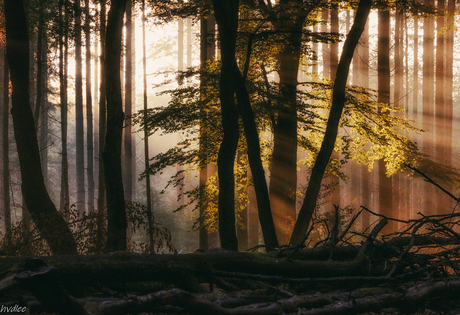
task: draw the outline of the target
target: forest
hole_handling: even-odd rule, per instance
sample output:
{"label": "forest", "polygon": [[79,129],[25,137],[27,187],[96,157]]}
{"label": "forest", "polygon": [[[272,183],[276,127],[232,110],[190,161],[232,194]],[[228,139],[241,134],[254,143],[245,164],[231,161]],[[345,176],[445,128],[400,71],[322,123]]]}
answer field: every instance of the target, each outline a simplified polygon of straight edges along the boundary
{"label": "forest", "polygon": [[0,312],[39,314],[246,314],[459,314],[460,268],[460,167],[458,139],[460,56],[454,48],[460,39],[457,1],[453,0],[0,0],[0,288]]}

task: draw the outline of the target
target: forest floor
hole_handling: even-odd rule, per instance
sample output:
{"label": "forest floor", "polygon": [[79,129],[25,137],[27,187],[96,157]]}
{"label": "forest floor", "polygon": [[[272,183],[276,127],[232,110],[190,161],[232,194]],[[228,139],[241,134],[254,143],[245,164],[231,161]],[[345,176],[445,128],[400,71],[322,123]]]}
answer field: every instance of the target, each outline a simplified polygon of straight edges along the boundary
{"label": "forest floor", "polygon": [[234,252],[216,249],[187,254],[151,254],[121,253],[71,256],[13,257],[0,256],[0,308],[25,307],[30,314],[100,315],[119,314],[132,314],[251,315],[262,315],[403,314],[460,314],[460,214],[423,216],[419,219],[406,222],[406,228],[390,235],[380,234],[390,219],[381,216],[372,227],[363,232],[350,232],[358,214],[339,228],[339,224],[333,224],[326,236],[311,247],[298,246],[270,249],[265,247],[253,248],[254,252]]}

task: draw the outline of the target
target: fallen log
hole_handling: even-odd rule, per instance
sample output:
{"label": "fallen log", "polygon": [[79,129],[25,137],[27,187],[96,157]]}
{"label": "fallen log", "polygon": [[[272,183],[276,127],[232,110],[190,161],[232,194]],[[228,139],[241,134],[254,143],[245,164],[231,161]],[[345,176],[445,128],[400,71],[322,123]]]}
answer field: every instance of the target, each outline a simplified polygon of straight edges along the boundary
{"label": "fallen log", "polygon": [[[56,267],[56,278],[65,279],[67,283],[75,283],[83,285],[96,282],[106,283],[115,282],[164,281],[193,292],[202,292],[202,288],[197,285],[198,282],[210,282],[213,271],[241,272],[255,274],[297,278],[382,275],[378,267],[357,260],[341,261],[304,261],[281,258],[270,258],[263,254],[243,252],[221,252],[217,253],[198,253],[175,255],[166,255],[123,253],[77,256],[56,256],[38,257],[47,264]],[[8,257],[0,259],[0,270],[10,269],[15,265],[26,262],[24,258],[14,258]]]}

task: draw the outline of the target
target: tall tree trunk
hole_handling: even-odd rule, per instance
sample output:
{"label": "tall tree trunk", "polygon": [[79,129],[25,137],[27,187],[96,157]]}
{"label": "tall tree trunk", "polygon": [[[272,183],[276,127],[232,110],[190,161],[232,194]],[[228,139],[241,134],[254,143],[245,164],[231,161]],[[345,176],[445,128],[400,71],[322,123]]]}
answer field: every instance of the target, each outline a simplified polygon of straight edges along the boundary
{"label": "tall tree trunk", "polygon": [[301,6],[295,1],[287,0],[280,2],[280,5],[293,8],[294,12],[287,11],[278,19],[283,22],[276,24],[277,31],[286,33],[285,43],[278,56],[279,68],[279,97],[283,103],[279,107],[276,123],[273,127],[273,150],[271,162],[270,187],[270,201],[278,242],[283,245],[288,244],[296,218],[297,165],[297,80],[302,43],[301,39],[305,15]]}
{"label": "tall tree trunk", "polygon": [[318,195],[321,185],[321,181],[334,148],[334,144],[337,137],[339,124],[345,103],[345,89],[348,77],[349,67],[356,47],[365,27],[372,3],[372,0],[360,0],[354,22],[346,39],[338,67],[333,89],[332,104],[323,141],[314,165],[312,171],[305,195],[304,201],[300,210],[296,224],[290,240],[290,244],[295,245],[300,244],[304,239],[313,214],[315,210]]}
{"label": "tall tree trunk", "polygon": [[[390,104],[390,60],[389,56],[390,52],[390,12],[386,10],[380,10],[378,13],[378,57],[378,102],[386,104]],[[392,203],[392,179],[386,175],[385,160],[379,160],[378,163],[379,191],[379,209],[380,213],[389,217],[393,217],[394,213]],[[393,221],[390,221],[385,228],[386,231],[394,231]]]}
{"label": "tall tree trunk", "polygon": [[107,242],[106,251],[110,252],[115,251],[126,251],[126,230],[127,226],[126,209],[123,186],[121,159],[121,147],[124,116],[122,104],[120,66],[121,58],[121,49],[123,18],[126,6],[126,0],[112,0],[108,16],[105,49],[105,61],[104,65],[107,97],[107,127],[106,140],[103,153],[107,202],[108,224]]}
{"label": "tall tree trunk", "polygon": [[456,0],[448,0],[447,7],[447,11],[449,14],[447,17],[447,30],[445,44],[446,57],[445,62],[445,79],[444,109],[443,113],[445,118],[445,128],[444,133],[443,146],[445,149],[445,163],[450,164],[452,163],[452,148],[453,102],[453,70],[454,52],[455,18],[454,14],[456,5]]}
{"label": "tall tree trunk", "polygon": [[232,68],[235,67],[235,44],[237,35],[238,23],[238,15],[239,1],[219,0],[213,0],[213,4],[217,22],[219,29],[221,56],[220,96],[222,119],[222,125],[224,134],[223,139],[218,152],[218,162],[219,194],[218,200],[219,222],[219,232],[221,247],[225,249],[236,251],[238,250],[238,245],[235,226],[235,200],[234,163],[239,136],[238,115],[234,97],[235,90],[233,76],[235,75]]}
{"label": "tall tree trunk", "polygon": [[[146,20],[145,13],[145,0],[142,0],[142,33],[143,41],[142,45],[143,49],[143,108],[145,113],[147,113],[148,105],[147,90],[147,86],[146,45],[146,41],[145,34],[146,36],[145,25]],[[148,228],[149,244],[150,252],[153,253],[154,247],[153,230],[153,226],[154,222],[151,189],[150,175],[148,172],[145,178],[146,178],[146,194],[147,210]],[[147,115],[145,115],[144,122],[145,126],[144,131],[144,158],[145,170],[148,171],[149,169],[149,134],[147,128]]]}
{"label": "tall tree trunk", "polygon": [[[437,17],[436,24],[436,35],[437,39],[436,44],[436,61],[435,68],[436,66],[435,107],[435,160],[440,163],[447,164],[448,160],[445,158],[447,157],[446,150],[448,150],[445,146],[445,127],[451,118],[444,115],[446,105],[444,101],[444,89],[445,71],[444,60],[445,38],[444,34],[446,25],[445,20],[445,16],[441,16]],[[436,214],[446,213],[447,209],[446,209],[448,200],[444,195],[439,194],[439,191],[436,191]],[[437,9],[444,13],[445,7],[445,0],[437,0]]]}
{"label": "tall tree trunk", "polygon": [[[337,70],[338,64],[338,43],[331,43],[330,46],[329,62],[330,70],[330,79],[334,81],[336,77]],[[331,178],[333,189],[331,199],[333,205],[340,206],[341,202],[341,193],[340,178],[332,173]],[[339,33],[339,25],[338,6],[334,3],[330,12],[331,26],[331,33]],[[332,156],[333,159],[338,160],[340,159],[340,155],[338,151],[333,151]],[[329,208],[333,210],[333,207]]]}
{"label": "tall tree trunk", "polygon": [[2,49],[3,59],[3,83],[2,116],[2,166],[3,174],[2,181],[3,187],[3,210],[5,230],[5,240],[7,245],[9,245],[11,241],[11,216],[10,193],[10,185],[9,140],[9,73],[6,49]]}
{"label": "tall tree trunk", "polygon": [[[419,24],[418,16],[414,16],[414,33],[413,37],[414,41],[414,49],[413,78],[413,82],[412,91],[413,89],[412,98],[412,119],[416,120],[419,112],[418,109],[419,78],[418,74],[419,70],[419,60],[418,56],[419,52],[419,38],[418,34]],[[417,181],[411,181],[412,198],[411,203],[411,214],[418,212],[421,206],[420,200],[424,198],[421,198],[418,197],[420,190],[421,183]],[[419,140],[420,136],[415,136],[415,141]]]}
{"label": "tall tree trunk", "polygon": [[126,121],[126,126],[124,130],[124,155],[125,195],[125,199],[128,201],[133,201],[133,175],[134,177],[133,168],[134,163],[133,156],[133,152],[132,121],[130,117],[133,112],[133,94],[132,96],[133,88],[133,62],[132,64],[133,56],[132,52],[133,50],[132,44],[133,40],[133,34],[134,30],[132,20],[132,8],[133,4],[132,0],[128,0],[126,10],[126,43],[125,66],[125,103],[124,107],[126,116],[128,117]]}
{"label": "tall tree trunk", "polygon": [[[47,41],[46,28],[43,20],[43,24],[39,29],[40,36],[37,44],[39,49],[37,49],[37,91],[36,110],[38,125],[39,135],[38,135],[40,151],[42,170],[46,185],[48,178],[48,115],[49,107],[47,94],[48,96],[48,66]],[[41,19],[45,20],[45,14],[41,13]],[[44,7],[39,9],[43,11]]]}
{"label": "tall tree trunk", "polygon": [[59,3],[60,38],[59,45],[59,69],[60,91],[60,103],[61,125],[61,181],[60,204],[60,209],[64,214],[64,219],[68,222],[70,217],[69,210],[70,202],[69,191],[68,162],[67,139],[68,118],[67,87],[68,52],[68,34],[66,25],[68,25],[67,0],[60,0]]}
{"label": "tall tree trunk", "polygon": [[[395,71],[394,80],[394,107],[401,107],[400,99],[402,98],[403,92],[403,56],[402,52],[403,44],[402,28],[403,16],[401,12],[397,11],[395,14],[395,24],[394,57],[394,67]],[[398,172],[392,176],[392,187],[393,191],[392,204],[393,212],[396,216],[400,216],[400,210],[402,202],[401,198],[402,188],[401,182],[403,178]]]}
{"label": "tall tree trunk", "polygon": [[93,115],[92,88],[91,79],[92,81],[91,72],[91,28],[90,24],[91,20],[90,13],[90,5],[89,0],[85,0],[85,41],[86,81],[85,91],[86,97],[86,105],[87,123],[86,127],[87,137],[87,170],[88,192],[88,197],[87,201],[88,207],[88,212],[92,212],[94,209],[95,187],[94,176],[94,151],[93,128]]}
{"label": "tall tree trunk", "polygon": [[75,0],[74,4],[75,24],[75,101],[76,123],[76,179],[77,193],[76,208],[79,215],[82,216],[85,212],[86,207],[85,192],[85,174],[84,141],[84,123],[82,91],[82,55],[81,48],[82,44],[81,25],[81,13],[80,0]]}
{"label": "tall tree trunk", "polygon": [[5,0],[4,4],[8,61],[11,71],[11,80],[13,88],[12,95],[12,112],[14,132],[20,164],[22,184],[22,193],[28,209],[38,229],[54,254],[77,254],[76,244],[70,230],[52,202],[46,189],[40,163],[40,159],[33,114],[30,106],[29,85],[29,43],[27,23],[23,3],[15,0]]}
{"label": "tall tree trunk", "polygon": [[105,146],[106,136],[106,121],[107,117],[106,108],[106,82],[105,63],[106,29],[106,0],[100,0],[100,43],[101,47],[100,64],[100,87],[99,110],[99,138],[98,181],[98,198],[97,235],[97,250],[101,250],[103,246],[104,235],[103,231],[106,200],[106,193],[104,169],[104,163],[103,154]]}
{"label": "tall tree trunk", "polygon": [[[423,128],[426,132],[423,138],[423,153],[428,155],[430,158],[434,158],[434,151],[433,147],[434,143],[434,117],[435,113],[434,108],[434,38],[434,22],[432,17],[428,17],[424,22],[423,31],[424,29],[423,42],[423,120]],[[433,185],[425,182],[423,190],[423,213],[427,215],[435,214],[435,202],[434,198],[435,192]],[[425,0],[424,4],[429,6],[434,4],[434,0]]]}
{"label": "tall tree trunk", "polygon": [[[206,89],[207,83],[207,76],[206,72],[207,68],[207,63],[212,61],[214,59],[215,51],[215,20],[214,16],[209,16],[200,18],[201,35],[200,52],[200,65],[201,69],[200,86],[200,97],[203,101],[207,99]],[[208,201],[205,194],[205,188],[208,177],[208,167],[205,156],[206,148],[208,145],[208,136],[205,128],[207,112],[204,108],[200,110],[201,121],[200,124],[200,162],[200,172],[199,176],[200,192],[200,216],[203,220],[206,212]],[[199,234],[199,243],[200,249],[207,249],[209,245],[208,238],[208,234],[205,225],[201,223]]]}

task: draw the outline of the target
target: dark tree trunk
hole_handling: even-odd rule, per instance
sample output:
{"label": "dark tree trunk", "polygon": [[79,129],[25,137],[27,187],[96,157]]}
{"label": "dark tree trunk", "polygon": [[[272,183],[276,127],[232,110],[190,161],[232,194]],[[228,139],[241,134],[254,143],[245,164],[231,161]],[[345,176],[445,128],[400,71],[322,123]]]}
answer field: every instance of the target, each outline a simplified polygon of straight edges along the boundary
{"label": "dark tree trunk", "polygon": [[9,73],[7,57],[5,49],[2,49],[3,59],[3,83],[2,116],[2,163],[3,177],[2,175],[3,183],[3,209],[5,232],[5,240],[7,245],[9,245],[11,240],[11,227],[10,182],[10,177],[9,146]]}
{"label": "dark tree trunk", "polygon": [[444,137],[442,145],[445,149],[444,153],[445,155],[445,161],[448,165],[452,163],[452,128],[453,120],[452,122],[453,114],[453,71],[454,49],[454,34],[455,30],[454,25],[454,16],[456,0],[448,0],[447,7],[447,11],[449,14],[446,21],[447,31],[445,42],[445,50],[446,54],[445,59],[445,63],[444,104],[444,109],[443,114],[445,118],[445,124]]}
{"label": "dark tree trunk", "polygon": [[94,176],[94,152],[93,129],[93,112],[91,76],[91,37],[89,0],[85,0],[85,41],[86,75],[86,84],[85,88],[86,100],[87,128],[86,130],[87,134],[87,171],[88,193],[88,197],[87,201],[88,207],[88,212],[92,212],[94,209],[95,187]]}
{"label": "dark tree trunk", "polygon": [[12,97],[12,112],[14,131],[21,171],[22,191],[26,205],[37,227],[54,254],[76,254],[77,250],[75,241],[68,227],[51,200],[45,186],[43,175],[41,169],[39,152],[33,116],[29,101],[29,45],[27,21],[22,2],[13,0],[4,1],[8,61],[11,71],[11,80],[13,88]]}
{"label": "dark tree trunk", "polygon": [[[60,29],[59,52],[59,69],[60,91],[60,103],[61,125],[61,181],[60,204],[60,209],[64,214],[65,221],[68,221],[70,217],[69,212],[69,206],[70,202],[69,191],[68,163],[67,142],[67,122],[68,118],[67,91],[67,75],[68,59],[67,55],[68,49],[68,34],[66,26],[68,21],[67,6],[67,0],[59,0],[59,17]],[[62,17],[65,13],[66,18]]]}
{"label": "dark tree trunk", "polygon": [[105,49],[105,63],[104,63],[107,98],[107,129],[106,140],[103,154],[107,202],[108,224],[107,242],[106,251],[122,251],[126,250],[126,233],[127,223],[121,164],[121,147],[124,116],[122,104],[120,67],[121,57],[121,49],[123,18],[126,6],[126,0],[112,0],[108,16]]}
{"label": "dark tree trunk", "polygon": [[305,195],[305,198],[300,211],[291,237],[290,244],[296,245],[301,243],[304,239],[313,214],[315,210],[318,194],[321,186],[321,182],[328,163],[333,151],[338,132],[338,127],[345,103],[345,89],[347,81],[350,64],[356,47],[365,27],[371,6],[372,1],[368,0],[360,0],[355,19],[344,45],[341,58],[338,67],[333,89],[332,104],[323,141],[314,165]]}
{"label": "dark tree trunk", "polygon": [[238,11],[239,1],[219,0],[214,0],[213,3],[217,22],[219,29],[221,56],[222,61],[220,83],[220,97],[222,117],[222,125],[224,134],[218,155],[219,198],[218,196],[219,226],[219,235],[222,248],[230,250],[237,251],[238,247],[235,224],[235,198],[234,163],[239,136],[238,113],[235,103],[234,94],[235,93],[234,80],[235,73],[234,68],[236,66],[235,53],[235,47],[238,25]]}
{"label": "dark tree trunk", "polygon": [[76,208],[79,215],[82,216],[85,212],[86,207],[85,192],[85,178],[84,143],[84,125],[83,104],[82,71],[82,55],[81,48],[82,44],[81,19],[81,11],[80,0],[75,0],[74,4],[75,24],[75,82],[75,101],[76,123],[76,179],[77,193]]}
{"label": "dark tree trunk", "polygon": [[[146,180],[146,192],[147,214],[148,225],[149,247],[150,252],[153,253],[154,240],[153,235],[153,221],[154,223],[151,189],[150,174],[147,174],[145,178]],[[142,30],[143,44],[142,42],[143,50],[143,107],[145,114],[148,108],[147,89],[146,49],[145,28],[145,23],[146,19],[145,14],[145,0],[142,0]],[[144,128],[144,161],[145,169],[149,171],[149,133],[147,129],[148,128]],[[145,115],[144,125],[147,126],[147,115]]]}
{"label": "dark tree trunk", "polygon": [[[390,15],[389,11],[380,10],[378,13],[378,64],[378,102],[388,104],[390,103],[390,60],[389,56],[390,52]],[[392,179],[386,175],[385,160],[378,160],[379,192],[379,209],[380,213],[389,217],[394,217],[392,202]],[[392,220],[385,228],[385,231],[391,231],[394,229],[393,222]]]}
{"label": "dark tree trunk", "polygon": [[[222,113],[223,125],[228,126],[229,137],[227,138],[229,151],[219,151],[219,158],[226,160],[229,166],[231,158],[232,165],[225,169],[227,176],[231,176],[231,187],[234,191],[233,167],[236,149],[238,140],[238,116],[233,95],[236,94],[238,106],[242,118],[248,149],[248,158],[253,178],[259,212],[259,216],[265,243],[268,247],[278,247],[278,242],[272,216],[267,185],[261,160],[258,132],[250,102],[249,95],[245,85],[245,81],[239,70],[235,56],[235,48],[238,26],[238,2],[230,4],[213,1],[216,14],[216,19],[220,30],[222,62],[221,79],[221,100],[226,102],[225,107],[222,103]],[[228,232],[232,229],[231,234],[223,233],[231,236],[233,250],[237,250],[237,246],[234,217],[234,200],[231,200],[232,214],[225,212],[233,222],[222,222],[219,218],[219,224],[227,225]],[[228,200],[219,200],[219,208],[222,203]],[[229,188],[224,190],[220,186],[220,191],[228,192]],[[225,198],[232,198],[234,194]],[[225,138],[225,126],[224,128],[224,142]],[[219,176],[222,175],[219,168]],[[224,119],[229,120],[224,123]]]}
{"label": "dark tree trunk", "polygon": [[107,118],[106,105],[105,58],[106,28],[106,0],[100,0],[100,38],[101,44],[100,67],[100,88],[99,111],[99,137],[98,182],[98,201],[97,208],[98,206],[97,227],[97,250],[102,249],[104,240],[104,220],[103,220],[105,211],[106,199],[106,192],[104,170],[104,163],[103,154],[105,146],[106,136],[106,122]]}
{"label": "dark tree trunk", "polygon": [[[132,0],[128,0],[126,10],[126,44],[125,67],[125,103],[124,107],[126,116],[129,117],[132,115],[133,99],[132,91],[133,92],[133,37],[134,31],[132,18],[132,10],[133,2]],[[126,126],[124,130],[124,164],[125,186],[125,199],[128,201],[133,201],[133,178],[134,174],[133,169],[134,168],[133,151],[132,122],[131,118],[127,118],[126,122]]]}
{"label": "dark tree trunk", "polygon": [[[435,104],[435,144],[436,148],[435,151],[435,160],[440,163],[447,164],[448,160],[447,157],[449,156],[445,150],[450,150],[445,145],[445,128],[448,124],[448,120],[451,120],[451,117],[447,117],[444,112],[446,106],[444,98],[444,90],[445,70],[444,61],[445,35],[445,16],[438,16],[436,22],[436,61],[435,65],[436,69]],[[442,195],[436,190],[436,213],[446,213],[449,199],[443,193]],[[437,8],[443,13],[445,9],[445,0],[437,0]]]}

